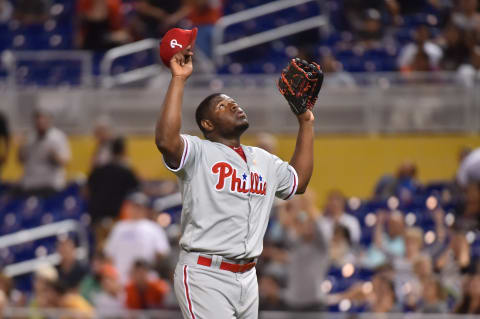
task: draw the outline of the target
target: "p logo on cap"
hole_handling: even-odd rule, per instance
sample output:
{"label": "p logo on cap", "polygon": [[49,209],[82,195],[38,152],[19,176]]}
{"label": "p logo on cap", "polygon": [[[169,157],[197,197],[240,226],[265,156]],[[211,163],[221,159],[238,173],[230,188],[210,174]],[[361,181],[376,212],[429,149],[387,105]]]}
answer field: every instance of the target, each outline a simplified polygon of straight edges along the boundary
{"label": "p logo on cap", "polygon": [[160,45],[160,56],[164,64],[168,67],[170,66],[170,60],[175,54],[191,45],[193,50],[197,34],[197,28],[190,30],[186,30],[178,28],[173,28],[166,33],[162,39]]}

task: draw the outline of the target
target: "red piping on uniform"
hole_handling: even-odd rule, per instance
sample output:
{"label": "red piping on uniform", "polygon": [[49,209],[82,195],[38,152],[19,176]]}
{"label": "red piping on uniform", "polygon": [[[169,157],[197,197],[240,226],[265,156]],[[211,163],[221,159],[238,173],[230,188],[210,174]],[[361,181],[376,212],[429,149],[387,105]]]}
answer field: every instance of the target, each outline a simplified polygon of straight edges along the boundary
{"label": "red piping on uniform", "polygon": [[186,293],[187,300],[188,302],[188,306],[192,319],[195,319],[195,316],[192,309],[192,304],[190,299],[188,283],[187,282],[187,265],[185,265],[184,268],[184,282]]}
{"label": "red piping on uniform", "polygon": [[293,174],[294,178],[294,182],[293,187],[291,192],[285,199],[285,200],[290,198],[292,196],[296,189],[297,183],[296,176],[297,175]]}

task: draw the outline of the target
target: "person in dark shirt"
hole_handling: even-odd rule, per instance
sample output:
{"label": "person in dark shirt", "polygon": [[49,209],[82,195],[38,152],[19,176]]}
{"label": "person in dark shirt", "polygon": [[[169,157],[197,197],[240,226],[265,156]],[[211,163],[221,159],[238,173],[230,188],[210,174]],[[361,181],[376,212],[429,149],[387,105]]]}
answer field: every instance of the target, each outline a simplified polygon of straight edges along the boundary
{"label": "person in dark shirt", "polygon": [[76,254],[76,247],[73,239],[68,236],[62,236],[58,238],[57,247],[57,251],[60,256],[60,263],[57,267],[58,275],[58,281],[68,290],[76,290],[79,286],[84,277],[87,275],[88,271],[87,265],[78,260]]}
{"label": "person in dark shirt", "polygon": [[7,119],[4,114],[0,112],[0,174],[7,160],[10,147],[10,135],[8,123]]}
{"label": "person in dark shirt", "polygon": [[115,139],[112,144],[112,161],[105,165],[94,169],[89,176],[87,184],[87,195],[88,199],[89,213],[94,224],[106,217],[115,218],[117,217],[123,202],[127,195],[139,186],[139,182],[134,172],[126,163],[126,151],[125,140],[121,137]]}

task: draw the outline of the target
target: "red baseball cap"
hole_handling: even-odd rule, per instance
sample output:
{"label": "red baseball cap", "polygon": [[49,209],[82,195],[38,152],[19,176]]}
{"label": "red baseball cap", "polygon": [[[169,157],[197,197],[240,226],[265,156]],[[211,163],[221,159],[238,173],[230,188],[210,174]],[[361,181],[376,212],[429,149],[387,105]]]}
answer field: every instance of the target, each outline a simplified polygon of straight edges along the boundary
{"label": "red baseball cap", "polygon": [[164,36],[161,41],[160,46],[160,56],[164,64],[168,67],[170,66],[170,61],[173,56],[180,51],[184,50],[188,45],[191,45],[193,50],[197,34],[198,29],[196,27],[191,30],[188,30],[177,28],[170,29]]}

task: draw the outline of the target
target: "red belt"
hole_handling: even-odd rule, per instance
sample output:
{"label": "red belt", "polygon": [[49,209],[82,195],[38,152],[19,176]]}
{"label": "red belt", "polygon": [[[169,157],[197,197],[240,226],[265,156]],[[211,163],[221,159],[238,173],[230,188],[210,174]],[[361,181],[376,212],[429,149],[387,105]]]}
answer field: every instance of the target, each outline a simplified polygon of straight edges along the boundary
{"label": "red belt", "polygon": [[[235,264],[222,261],[219,268],[223,270],[232,271],[230,272],[238,273],[242,273],[247,271],[253,268],[256,264],[255,262],[251,262],[244,264]],[[205,266],[210,267],[212,263],[212,259],[207,257],[199,256],[198,259],[197,264]]]}

